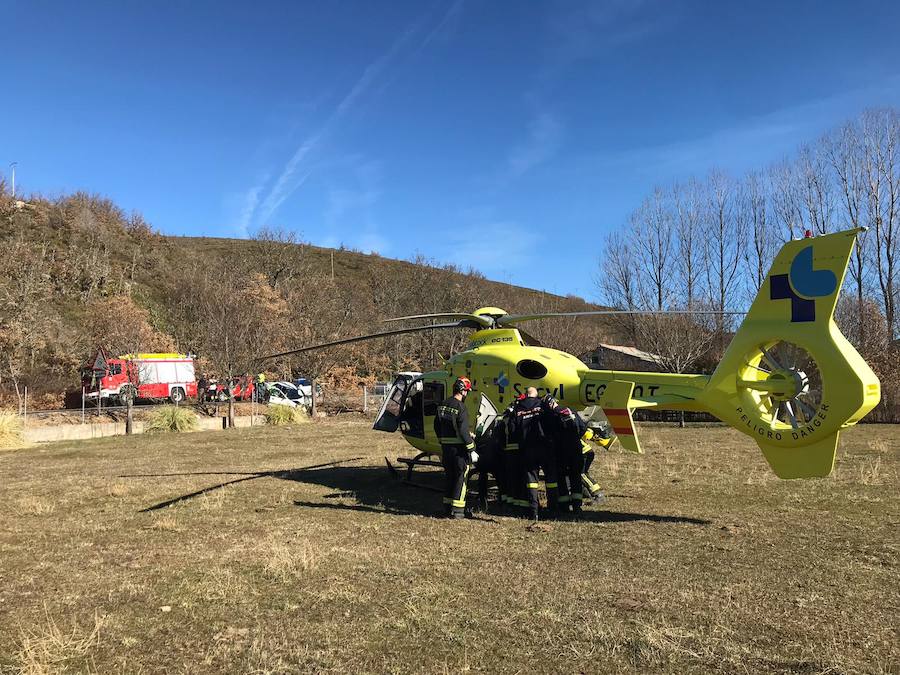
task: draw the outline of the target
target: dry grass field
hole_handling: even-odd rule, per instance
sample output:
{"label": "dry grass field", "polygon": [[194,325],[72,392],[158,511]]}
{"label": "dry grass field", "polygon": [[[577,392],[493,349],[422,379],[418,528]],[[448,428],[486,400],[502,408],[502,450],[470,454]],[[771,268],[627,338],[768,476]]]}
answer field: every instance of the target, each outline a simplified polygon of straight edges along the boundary
{"label": "dry grass field", "polygon": [[[401,437],[371,432],[363,419],[331,419],[296,427],[104,439],[0,453],[0,672],[204,673],[223,672],[782,672],[835,673],[900,671],[900,502],[900,440],[897,427],[862,426],[845,433],[835,474],[824,480],[782,482],[771,475],[755,447],[741,434],[722,428],[642,428],[647,455],[601,454],[593,471],[611,497],[603,507],[593,507],[582,522],[551,523],[531,530],[524,521],[490,516],[455,523],[435,518],[440,495],[391,480],[382,458],[410,454]],[[306,468],[359,457],[336,466]]]}

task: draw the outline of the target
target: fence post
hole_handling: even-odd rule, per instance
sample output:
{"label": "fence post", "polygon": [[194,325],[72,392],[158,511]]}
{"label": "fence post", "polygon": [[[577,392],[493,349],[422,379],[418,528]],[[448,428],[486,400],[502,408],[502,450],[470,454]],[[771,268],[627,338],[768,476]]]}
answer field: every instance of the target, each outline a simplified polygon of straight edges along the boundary
{"label": "fence post", "polygon": [[27,415],[28,389],[27,384],[24,388],[24,397],[23,420],[23,427],[27,427]]}
{"label": "fence post", "polygon": [[82,425],[85,424],[85,397],[86,391],[84,385],[82,388],[82,392],[81,421]]}
{"label": "fence post", "polygon": [[366,413],[367,411],[367,388],[364,384],[362,388],[363,390],[363,412]]}

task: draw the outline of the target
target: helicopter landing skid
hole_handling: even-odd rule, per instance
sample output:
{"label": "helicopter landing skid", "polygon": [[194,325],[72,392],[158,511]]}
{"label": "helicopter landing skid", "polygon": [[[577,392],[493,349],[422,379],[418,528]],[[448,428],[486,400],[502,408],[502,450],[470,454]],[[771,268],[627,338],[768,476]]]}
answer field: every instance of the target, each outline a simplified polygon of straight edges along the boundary
{"label": "helicopter landing skid", "polygon": [[432,453],[422,452],[413,458],[408,458],[398,457],[396,461],[406,465],[405,478],[401,478],[400,470],[391,464],[391,462],[385,457],[387,467],[392,477],[399,479],[405,484],[436,492],[442,493],[443,489],[415,482],[412,480],[413,472],[416,466],[429,466],[442,467],[441,462],[429,459]]}

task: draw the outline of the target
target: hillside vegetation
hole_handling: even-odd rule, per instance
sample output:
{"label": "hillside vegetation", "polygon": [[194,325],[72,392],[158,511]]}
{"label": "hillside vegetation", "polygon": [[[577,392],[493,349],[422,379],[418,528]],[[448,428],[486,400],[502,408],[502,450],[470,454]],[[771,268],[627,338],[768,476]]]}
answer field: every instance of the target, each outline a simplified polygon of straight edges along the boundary
{"label": "hillside vegetation", "polygon": [[[139,214],[127,214],[106,198],[80,193],[52,200],[36,197],[16,204],[0,182],[0,237],[5,253],[0,262],[0,393],[10,401],[27,385],[37,404],[58,405],[66,388],[77,388],[79,367],[98,344],[114,352],[170,350],[189,351],[199,355],[203,371],[222,376],[262,369],[256,357],[330,339],[384,330],[383,318],[439,311],[470,311],[484,305],[500,306],[512,312],[580,310],[592,307],[579,298],[566,298],[486,280],[481,274],[420,259],[408,263],[347,250],[333,250],[307,245],[285,231],[263,230],[250,240],[161,236]],[[463,346],[469,331],[457,330],[395,338],[266,363],[265,368],[276,374],[301,373],[349,383],[386,376],[399,370],[438,368],[447,355]],[[560,320],[529,328],[554,346],[578,353],[617,336],[609,322]]]}

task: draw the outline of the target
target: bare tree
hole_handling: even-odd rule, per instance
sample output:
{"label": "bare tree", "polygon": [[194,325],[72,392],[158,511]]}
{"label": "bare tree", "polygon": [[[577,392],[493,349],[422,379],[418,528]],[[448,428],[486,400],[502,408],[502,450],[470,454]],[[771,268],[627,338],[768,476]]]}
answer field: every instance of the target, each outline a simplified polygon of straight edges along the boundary
{"label": "bare tree", "polygon": [[778,239],[770,215],[770,208],[768,186],[764,176],[757,172],[750,172],[744,179],[740,208],[744,213],[743,217],[747,227],[747,243],[744,254],[744,258],[749,278],[747,285],[748,299],[752,300],[764,282],[770,266],[777,250]]}
{"label": "bare tree", "polygon": [[[861,130],[858,123],[851,121],[822,139],[826,154],[837,179],[840,208],[839,213],[846,224],[856,228],[866,227],[864,220],[867,202],[867,192],[864,162],[864,148]],[[860,333],[857,340],[864,344],[866,340],[865,292],[868,279],[871,246],[866,231],[858,235],[855,249],[849,267],[850,274],[856,290],[856,307],[859,314],[855,323]]]}
{"label": "bare tree", "polygon": [[[613,231],[605,237],[605,246],[599,262],[599,267],[595,283],[601,296],[608,305],[629,310],[638,308],[639,291],[635,273],[636,259],[633,249],[632,234],[628,232]],[[629,319],[625,322],[630,336],[635,336],[634,323]]]}
{"label": "bare tree", "polygon": [[648,314],[639,316],[636,322],[641,347],[655,355],[657,362],[665,372],[682,373],[690,372],[708,352],[715,338],[715,319],[705,320],[701,317],[683,314]]}
{"label": "bare tree", "polygon": [[[677,373],[692,372],[700,361],[709,353],[717,334],[714,328],[715,320],[707,321],[705,326],[702,319],[688,315],[668,315],[656,314],[638,316],[635,321],[639,344],[641,348],[653,354],[657,363],[663,371]],[[684,427],[684,416],[682,411],[680,418],[680,426]]]}
{"label": "bare tree", "polygon": [[652,194],[632,216],[632,227],[635,234],[634,247],[638,266],[636,270],[644,281],[642,285],[645,295],[643,304],[659,311],[663,309],[668,302],[672,267],[674,218],[669,208],[667,196],[658,186]]}
{"label": "bare tree", "polygon": [[[141,352],[170,351],[176,347],[171,337],[152,326],[149,312],[136,304],[130,296],[117,296],[112,298],[95,301],[87,308],[83,333],[90,336],[84,352],[101,345],[108,354],[115,355],[137,354]],[[126,434],[131,435],[133,427],[133,404],[141,383],[141,369],[129,364],[126,371],[130,384],[123,389],[120,397],[126,408]],[[115,321],[109,321],[110,317],[115,317]]]}
{"label": "bare tree", "polygon": [[801,198],[806,212],[809,229],[818,234],[826,234],[831,228],[831,223],[834,206],[834,197],[828,169],[827,158],[821,143],[813,145],[804,145],[799,150],[797,164],[797,172],[800,178]]}
{"label": "bare tree", "polygon": [[[362,332],[355,321],[355,307],[346,289],[329,279],[322,279],[313,283],[295,286],[287,297],[288,317],[291,343],[297,346],[307,346],[347,337]],[[356,362],[354,355],[368,348],[363,344],[306,352],[286,357],[281,364],[282,369],[297,373],[301,373],[312,381],[312,390],[311,412],[315,415],[317,404],[316,388],[320,379],[339,364]]]}
{"label": "bare tree", "polygon": [[795,163],[786,159],[769,167],[769,180],[772,187],[772,211],[780,231],[780,241],[787,241],[800,237],[806,228],[799,185],[800,181]]}
{"label": "bare tree", "polygon": [[686,308],[693,309],[695,303],[701,295],[702,273],[702,256],[698,250],[702,236],[701,231],[703,202],[702,187],[694,178],[683,184],[677,182],[672,189],[676,218],[676,250],[675,261],[679,272],[678,276],[682,291],[678,299],[683,301]]}
{"label": "bare tree", "polygon": [[245,259],[253,271],[264,275],[271,288],[277,288],[294,279],[302,278],[308,270],[307,257],[307,246],[295,232],[281,227],[264,226],[257,230],[252,237],[252,247]]}
{"label": "bare tree", "polygon": [[896,265],[898,249],[900,245],[900,156],[900,115],[895,109],[866,111],[862,120],[863,148],[863,171],[867,186],[867,219],[874,227],[876,250],[874,258],[888,332],[892,337],[895,333],[896,305]]}
{"label": "bare tree", "polygon": [[234,427],[234,398],[232,382],[238,376],[248,376],[255,371],[260,353],[279,351],[284,345],[287,328],[287,306],[283,298],[273,289],[261,274],[245,279],[238,269],[220,271],[198,268],[188,278],[189,283],[178,287],[173,294],[173,310],[178,320],[180,343],[192,345],[192,350],[201,355],[203,360],[225,378],[228,386],[228,425]]}
{"label": "bare tree", "polygon": [[720,314],[731,308],[736,289],[740,281],[739,273],[744,234],[742,222],[735,212],[736,202],[736,187],[734,181],[722,172],[713,171],[708,178],[708,201],[705,215],[703,247],[707,290],[711,307],[720,313],[717,317],[717,330],[720,336],[723,341],[726,324],[725,314]]}
{"label": "bare tree", "polygon": [[20,236],[8,243],[0,260],[0,353],[2,357],[0,364],[0,380],[5,373],[12,381],[20,408],[23,403],[22,387],[31,371],[39,361],[39,355],[46,347],[51,327],[43,318],[44,305],[52,295],[47,272],[47,251],[45,246],[35,246]]}

